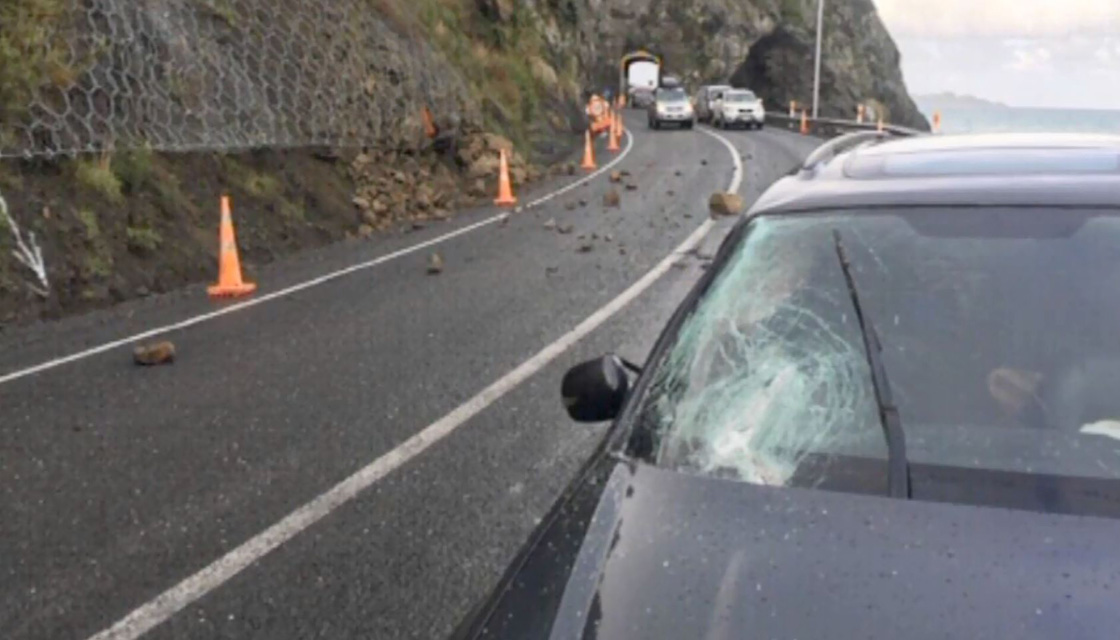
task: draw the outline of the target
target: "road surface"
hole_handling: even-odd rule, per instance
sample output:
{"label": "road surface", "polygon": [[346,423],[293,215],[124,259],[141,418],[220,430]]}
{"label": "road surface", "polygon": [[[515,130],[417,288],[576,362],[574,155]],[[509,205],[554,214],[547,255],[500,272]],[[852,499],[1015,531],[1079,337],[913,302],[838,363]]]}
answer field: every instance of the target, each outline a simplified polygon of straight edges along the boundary
{"label": "road surface", "polygon": [[[742,161],[741,192],[749,203],[812,149],[813,141],[784,132],[647,131],[642,116],[631,114],[629,147],[614,168],[630,172],[618,209],[601,205],[610,184],[606,172],[554,196],[577,178],[560,178],[518,195],[526,202],[548,199],[500,220],[491,207],[465,213],[444,224],[310,252],[260,270],[258,299],[249,306],[215,307],[198,287],[65,321],[20,329],[0,337],[0,639],[76,638],[443,638],[495,583],[506,564],[606,431],[604,426],[573,425],[564,415],[558,397],[559,379],[569,365],[612,350],[641,362],[667,318],[699,275],[732,221],[720,220],[700,239],[710,193],[729,187],[737,165],[725,139]],[[181,357],[173,366],[141,370],[131,364],[132,336],[168,329]],[[430,253],[441,253],[446,269],[438,276],[425,273]],[[697,252],[671,257],[689,237],[700,240]]]}

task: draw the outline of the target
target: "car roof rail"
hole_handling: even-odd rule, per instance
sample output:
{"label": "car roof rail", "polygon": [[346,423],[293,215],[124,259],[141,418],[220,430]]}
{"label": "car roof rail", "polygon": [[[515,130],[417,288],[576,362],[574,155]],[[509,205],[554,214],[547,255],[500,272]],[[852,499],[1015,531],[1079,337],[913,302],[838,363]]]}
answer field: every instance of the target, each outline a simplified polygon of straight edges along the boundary
{"label": "car roof rail", "polygon": [[803,171],[812,171],[821,165],[833,159],[845,151],[873,142],[882,141],[892,134],[885,131],[858,131],[845,134],[828,141],[814,150],[803,163],[801,169]]}

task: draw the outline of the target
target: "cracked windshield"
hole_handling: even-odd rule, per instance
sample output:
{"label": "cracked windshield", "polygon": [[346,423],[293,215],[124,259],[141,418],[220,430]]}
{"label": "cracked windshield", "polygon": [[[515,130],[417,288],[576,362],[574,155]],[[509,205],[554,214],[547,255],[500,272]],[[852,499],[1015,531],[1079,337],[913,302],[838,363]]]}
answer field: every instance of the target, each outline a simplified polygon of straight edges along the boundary
{"label": "cracked windshield", "polygon": [[0,637],[4,640],[412,640],[651,640],[981,638],[1113,640],[1120,620],[1120,102],[1120,1],[1095,0],[0,0]]}

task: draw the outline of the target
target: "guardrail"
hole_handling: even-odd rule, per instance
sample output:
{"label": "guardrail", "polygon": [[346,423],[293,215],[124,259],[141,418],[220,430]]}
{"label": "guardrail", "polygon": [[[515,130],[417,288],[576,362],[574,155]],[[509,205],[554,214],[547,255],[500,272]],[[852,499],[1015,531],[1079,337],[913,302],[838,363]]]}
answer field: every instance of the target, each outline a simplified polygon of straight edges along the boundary
{"label": "guardrail", "polygon": [[[813,118],[808,119],[810,134],[828,138],[854,131],[878,131],[878,123],[868,122],[861,123],[851,120],[827,118]],[[800,131],[801,121],[800,115],[790,119],[789,114],[782,112],[767,112],[767,121],[769,125],[796,131]],[[921,135],[925,132],[903,126],[887,124],[883,126],[883,131],[899,136],[910,136]]]}

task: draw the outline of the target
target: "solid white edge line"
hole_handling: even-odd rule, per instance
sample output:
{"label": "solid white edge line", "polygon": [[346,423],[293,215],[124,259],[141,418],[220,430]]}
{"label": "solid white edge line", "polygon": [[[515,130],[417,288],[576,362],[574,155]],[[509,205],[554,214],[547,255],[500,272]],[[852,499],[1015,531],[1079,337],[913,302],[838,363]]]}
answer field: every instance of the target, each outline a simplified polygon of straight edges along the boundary
{"label": "solid white edge line", "polygon": [[[110,627],[92,636],[88,640],[135,640],[207,594],[335,510],[457,429],[521,383],[538,372],[645,292],[683,256],[696,247],[715,224],[709,217],[656,266],[623,292],[558,339],[452,411],[322,494],[202,569],[133,611]],[[731,185],[737,192],[742,176],[742,166],[734,146],[717,134],[709,134],[719,139],[733,152],[735,167]]]}
{"label": "solid white edge line", "polygon": [[[263,304],[387,262],[438,244],[507,218],[511,214],[504,212],[420,243],[275,291],[261,295],[177,322],[148,330],[28,367],[0,375],[0,385],[160,335],[184,329],[227,315]],[[630,153],[634,138],[627,132],[627,146],[608,164],[582,178],[530,203],[518,211],[534,207],[571,190],[597,177],[624,159]]]}
{"label": "solid white edge line", "polygon": [[721,142],[728,150],[733,160],[734,168],[732,179],[727,190],[730,193],[738,193],[742,182],[743,172],[742,160],[738,151],[732,143],[725,137],[706,128],[699,128],[698,130]]}

